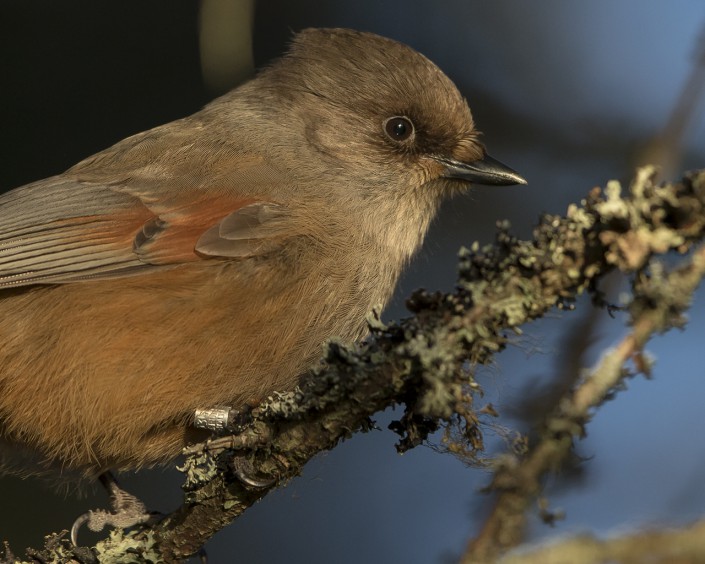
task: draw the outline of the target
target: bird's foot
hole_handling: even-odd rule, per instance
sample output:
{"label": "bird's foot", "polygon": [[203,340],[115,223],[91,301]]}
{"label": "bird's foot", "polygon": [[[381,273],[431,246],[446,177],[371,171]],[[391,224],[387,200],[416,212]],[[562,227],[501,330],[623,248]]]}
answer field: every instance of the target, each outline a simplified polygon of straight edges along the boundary
{"label": "bird's foot", "polygon": [[[232,427],[242,413],[227,406],[218,406],[210,409],[196,409],[194,415],[194,427],[214,432],[223,432]],[[232,435],[210,439],[206,443],[185,449],[184,454],[190,454],[206,451],[216,451],[226,449],[238,450],[256,446],[269,440],[271,434],[261,433],[253,437],[248,435],[247,437]],[[259,476],[250,461],[244,456],[234,455],[231,460],[231,468],[239,480],[247,486],[257,489],[270,488],[278,479],[267,476]]]}
{"label": "bird's foot", "polygon": [[90,531],[98,532],[107,526],[123,529],[142,524],[154,523],[158,518],[158,514],[147,511],[145,505],[135,496],[121,489],[112,474],[107,472],[98,477],[110,495],[110,502],[112,511],[102,510],[90,510],[77,518],[71,529],[71,542],[78,547],[77,539],[78,531],[85,524]]}
{"label": "bird's foot", "polygon": [[258,475],[251,462],[244,457],[238,456],[234,456],[231,461],[231,467],[234,473],[240,481],[247,486],[256,489],[265,489],[274,485],[277,481],[277,479],[270,476],[264,476]]}

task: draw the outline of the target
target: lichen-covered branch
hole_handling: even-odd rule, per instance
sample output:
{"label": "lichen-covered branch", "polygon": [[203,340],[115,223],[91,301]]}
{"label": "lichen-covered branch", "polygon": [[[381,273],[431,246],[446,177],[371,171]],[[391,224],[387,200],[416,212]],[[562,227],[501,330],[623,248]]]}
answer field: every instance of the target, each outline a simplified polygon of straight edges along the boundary
{"label": "lichen-covered branch", "polygon": [[[545,216],[535,229],[532,240],[520,241],[511,235],[507,224],[500,224],[495,244],[480,248],[477,244],[460,252],[460,275],[456,291],[447,294],[418,291],[407,302],[413,317],[385,326],[375,314],[370,317],[371,334],[367,342],[352,350],[331,342],[324,365],[305,378],[299,390],[274,396],[253,411],[241,414],[232,421],[236,437],[219,439],[191,451],[183,470],[187,473],[185,505],[152,528],[116,534],[94,548],[104,559],[116,557],[128,543],[133,554],[148,551],[169,562],[195,553],[207,539],[272,489],[298,474],[310,458],[356,432],[369,429],[372,414],[394,404],[404,405],[403,416],[391,426],[401,436],[397,448],[403,451],[419,444],[441,426],[454,429],[452,449],[471,457],[482,453],[482,428],[472,400],[479,387],[472,378],[472,366],[488,361],[507,344],[507,331],[520,331],[519,326],[557,307],[571,307],[577,295],[588,290],[600,304],[599,280],[612,269],[636,273],[634,318],[669,285],[672,279],[651,267],[651,276],[646,275],[652,255],[672,251],[687,253],[697,241],[705,240],[705,172],[690,175],[680,184],[656,185],[651,168],[640,169],[629,194],[622,194],[619,184],[611,181],[605,190],[593,189],[582,203],[570,206],[565,216]],[[661,331],[675,324],[688,298],[683,298],[653,323],[653,330]],[[568,444],[579,430],[568,416],[569,429],[562,435]],[[575,408],[592,404],[589,400],[576,400]],[[650,283],[661,279],[661,286]]]}
{"label": "lichen-covered branch", "polygon": [[588,535],[583,535],[567,539],[520,554],[511,554],[497,561],[497,564],[545,564],[615,562],[622,564],[642,564],[646,562],[653,564],[693,564],[702,562],[705,551],[705,520],[701,520],[689,526],[677,529],[651,530],[635,532],[622,536],[600,540]]}
{"label": "lichen-covered branch", "polygon": [[463,558],[465,563],[493,562],[507,550],[518,545],[523,539],[528,509],[541,490],[541,479],[545,474],[558,467],[569,455],[574,439],[582,437],[584,427],[590,420],[593,408],[599,406],[612,391],[616,390],[622,380],[634,374],[627,364],[632,360],[635,371],[649,374],[650,362],[643,352],[644,346],[652,335],[683,324],[682,313],[689,304],[693,294],[705,275],[705,246],[701,246],[693,254],[690,260],[669,274],[664,274],[656,262],[651,269],[651,276],[640,276],[636,282],[635,298],[630,307],[632,318],[632,331],[612,349],[606,352],[596,367],[585,376],[575,389],[561,399],[554,413],[549,416],[538,439],[523,458],[508,456],[496,468],[491,489],[501,492],[480,534],[472,540]]}

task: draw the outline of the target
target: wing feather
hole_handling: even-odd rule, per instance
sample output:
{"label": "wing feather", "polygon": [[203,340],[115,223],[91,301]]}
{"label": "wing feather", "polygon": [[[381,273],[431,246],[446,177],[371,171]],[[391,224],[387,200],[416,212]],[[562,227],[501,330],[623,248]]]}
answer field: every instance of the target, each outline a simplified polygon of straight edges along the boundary
{"label": "wing feather", "polygon": [[[132,137],[78,164],[66,173],[20,187],[0,196],[0,289],[35,284],[57,284],[102,277],[115,277],[149,272],[157,268],[193,261],[247,256],[272,245],[263,245],[261,241],[271,236],[279,241],[287,236],[287,214],[285,208],[269,201],[274,186],[284,182],[282,174],[260,157],[201,143],[198,125],[176,122]],[[196,250],[199,240],[213,243]],[[245,211],[238,220],[239,209]]]}
{"label": "wing feather", "polygon": [[[141,265],[131,249],[132,234],[153,214],[134,197],[112,191],[103,186],[81,184],[58,176],[27,185],[0,196],[0,288],[44,282],[66,282],[109,270],[109,266],[116,271]],[[106,210],[112,210],[111,217],[106,215]]]}

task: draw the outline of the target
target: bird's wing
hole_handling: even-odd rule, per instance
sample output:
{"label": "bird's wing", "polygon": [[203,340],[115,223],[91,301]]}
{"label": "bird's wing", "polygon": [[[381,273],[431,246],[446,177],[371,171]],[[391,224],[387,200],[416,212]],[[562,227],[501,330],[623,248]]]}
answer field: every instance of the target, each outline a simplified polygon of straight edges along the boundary
{"label": "bird's wing", "polygon": [[170,265],[215,258],[247,257],[271,249],[274,243],[292,235],[287,208],[259,195],[270,193],[271,184],[283,181],[279,172],[258,157],[225,152],[221,159],[191,146],[180,156],[147,155],[136,160],[145,165],[124,171],[119,165],[125,155],[143,142],[137,138],[123,148],[117,147],[81,163],[66,173],[18,188],[0,196],[0,289],[35,284],[54,284],[143,273]]}

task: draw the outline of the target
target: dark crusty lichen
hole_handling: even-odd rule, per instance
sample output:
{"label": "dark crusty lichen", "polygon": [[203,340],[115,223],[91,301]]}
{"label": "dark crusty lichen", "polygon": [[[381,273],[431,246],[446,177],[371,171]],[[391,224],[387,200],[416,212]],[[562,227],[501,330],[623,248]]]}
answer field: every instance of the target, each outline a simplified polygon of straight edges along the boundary
{"label": "dark crusty lichen", "polygon": [[[617,181],[591,191],[579,205],[570,205],[565,216],[544,215],[528,241],[513,237],[508,224],[500,221],[494,244],[482,246],[476,243],[459,253],[459,281],[453,293],[417,291],[406,302],[413,316],[396,323],[382,324],[376,311],[369,317],[370,337],[359,347],[348,348],[337,342],[329,343],[323,364],[306,377],[296,391],[274,395],[257,408],[232,418],[237,437],[192,451],[193,460],[184,467],[187,472],[188,502],[150,530],[151,538],[166,561],[191,556],[211,536],[273,488],[298,474],[310,458],[354,433],[371,428],[373,413],[395,404],[403,406],[403,415],[391,426],[401,437],[397,446],[402,452],[424,441],[430,433],[443,426],[456,428],[452,450],[471,457],[483,448],[482,427],[473,400],[481,390],[472,377],[472,367],[489,361],[508,344],[508,334],[521,331],[520,326],[547,313],[553,307],[570,308],[579,294],[589,291],[597,304],[603,303],[598,284],[604,275],[614,269],[634,274],[632,316],[669,292],[668,280],[650,258],[667,252],[686,253],[705,236],[705,172],[693,173],[677,184],[655,184],[653,167],[640,169],[627,195]],[[663,319],[663,329],[682,322],[682,308],[676,305]],[[237,468],[247,467],[260,487],[237,478]],[[130,538],[147,538],[145,530],[129,533]]]}

